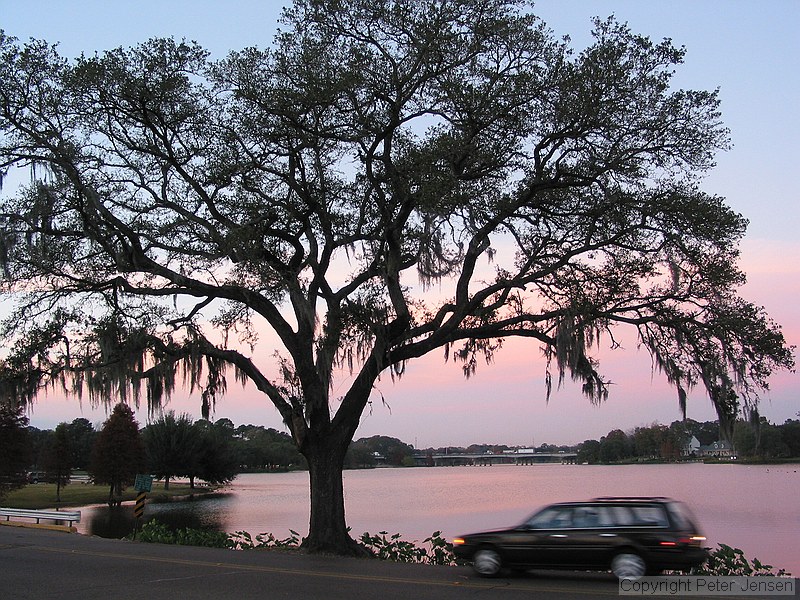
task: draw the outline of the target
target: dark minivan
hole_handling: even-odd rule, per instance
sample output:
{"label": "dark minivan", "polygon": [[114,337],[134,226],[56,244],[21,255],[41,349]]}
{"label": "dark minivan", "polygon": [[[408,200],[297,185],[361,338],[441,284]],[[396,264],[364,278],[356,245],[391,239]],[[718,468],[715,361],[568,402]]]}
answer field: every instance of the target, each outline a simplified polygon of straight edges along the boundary
{"label": "dark minivan", "polygon": [[582,502],[570,502],[554,504],[541,509],[516,527],[461,536],[452,540],[455,556],[472,561],[474,569],[481,576],[495,576],[505,567],[520,570],[532,568],[587,570],[610,570],[619,578],[635,578],[668,570],[684,571],[703,563],[708,555],[702,544],[705,540],[686,506],[679,502],[665,497],[604,497]]}

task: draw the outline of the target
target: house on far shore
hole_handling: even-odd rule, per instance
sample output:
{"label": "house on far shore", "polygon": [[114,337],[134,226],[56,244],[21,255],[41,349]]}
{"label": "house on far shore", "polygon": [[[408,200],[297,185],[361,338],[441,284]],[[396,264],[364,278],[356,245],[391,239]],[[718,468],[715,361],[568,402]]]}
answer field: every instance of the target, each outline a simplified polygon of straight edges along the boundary
{"label": "house on far shore", "polygon": [[723,440],[719,440],[711,444],[700,447],[700,456],[706,457],[723,458],[735,458],[733,447],[731,443]]}
{"label": "house on far shore", "polygon": [[693,435],[690,440],[684,444],[681,453],[683,457],[696,457],[700,455],[701,444],[698,439]]}

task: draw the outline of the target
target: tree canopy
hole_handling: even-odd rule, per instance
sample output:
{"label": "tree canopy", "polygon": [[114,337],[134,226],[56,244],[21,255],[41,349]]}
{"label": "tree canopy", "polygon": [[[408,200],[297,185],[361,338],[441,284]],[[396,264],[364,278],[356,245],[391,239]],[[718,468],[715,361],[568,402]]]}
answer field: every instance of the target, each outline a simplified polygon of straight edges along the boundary
{"label": "tree canopy", "polygon": [[198,421],[193,425],[198,439],[198,452],[189,474],[191,488],[197,478],[211,484],[227,484],[234,480],[239,471],[239,465],[238,456],[234,442],[234,428],[229,419],[220,419],[214,423],[204,420]]}
{"label": "tree canopy", "polygon": [[145,450],[137,423],[132,409],[123,403],[119,403],[114,408],[97,436],[92,450],[89,474],[95,484],[109,484],[109,505],[121,504],[122,490],[134,483],[136,474],[142,472],[142,468],[145,464]]}
{"label": "tree canopy", "polygon": [[[740,406],[755,405],[773,369],[794,367],[792,354],[775,322],[736,292],[745,279],[736,262],[747,221],[720,198],[702,192],[702,176],[729,143],[716,92],[675,89],[670,80],[685,50],[637,35],[613,19],[595,21],[593,45],[576,54],[521,2],[506,0],[392,0],[387,2],[298,0],[284,13],[283,28],[269,49],[245,48],[213,62],[199,44],[165,38],[68,61],[48,42],[0,36],[0,173],[21,165],[35,173],[32,181],[0,199],[2,290],[17,303],[3,330],[10,347],[0,370],[0,394],[29,401],[53,384],[98,403],[145,396],[155,406],[180,384],[200,392],[206,415],[225,389],[229,374],[255,385],[276,407],[310,466],[312,509],[308,548],[341,550],[347,543],[341,484],[341,462],[380,375],[401,376],[408,361],[436,351],[462,362],[468,376],[511,336],[528,338],[545,353],[547,389],[571,375],[594,403],[607,398],[608,386],[595,356],[601,340],[616,347],[615,329],[628,326],[686,404],[687,390],[701,383],[729,429]],[[275,334],[278,364],[254,349],[266,329]]]}
{"label": "tree canopy", "polygon": [[146,451],[147,465],[150,473],[165,480],[164,489],[169,489],[170,479],[176,476],[188,476],[193,473],[201,447],[200,438],[189,415],[184,413],[176,416],[175,411],[167,411],[142,430],[142,442]]}
{"label": "tree canopy", "polygon": [[249,424],[241,425],[235,429],[234,449],[237,455],[240,467],[247,471],[256,471],[274,469],[305,468],[305,458],[299,453],[298,449],[291,436],[286,433],[270,428]]}
{"label": "tree canopy", "polygon": [[45,471],[45,479],[56,483],[56,502],[61,502],[61,488],[70,483],[73,465],[73,452],[70,437],[70,427],[68,423],[62,422],[55,429],[43,453],[43,467]]}
{"label": "tree canopy", "polygon": [[30,444],[29,446],[28,419],[24,413],[24,407],[20,405],[16,406],[0,402],[0,501],[10,492],[27,484],[27,471],[31,457]]}

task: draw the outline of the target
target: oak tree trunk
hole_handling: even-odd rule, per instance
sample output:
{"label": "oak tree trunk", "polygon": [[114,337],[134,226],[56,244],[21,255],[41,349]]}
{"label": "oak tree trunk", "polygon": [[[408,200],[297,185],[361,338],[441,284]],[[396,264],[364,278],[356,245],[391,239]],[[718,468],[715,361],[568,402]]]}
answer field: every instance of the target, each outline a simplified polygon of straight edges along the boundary
{"label": "oak tree trunk", "polygon": [[338,554],[359,555],[369,554],[367,550],[350,537],[346,524],[342,474],[344,458],[348,443],[319,440],[309,444],[304,453],[308,461],[309,472],[311,507],[310,512],[309,533],[302,543],[302,547],[311,552],[321,552]]}

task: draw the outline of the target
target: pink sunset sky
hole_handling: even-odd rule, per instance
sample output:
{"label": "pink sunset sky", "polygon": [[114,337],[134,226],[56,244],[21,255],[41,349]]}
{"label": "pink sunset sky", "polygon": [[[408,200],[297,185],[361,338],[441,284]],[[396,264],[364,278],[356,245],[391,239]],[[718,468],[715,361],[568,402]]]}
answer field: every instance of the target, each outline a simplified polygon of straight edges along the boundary
{"label": "pink sunset sky", "polygon": [[[718,166],[707,178],[704,190],[726,197],[730,205],[751,221],[748,235],[742,245],[741,265],[749,277],[741,295],[765,307],[792,345],[800,343],[800,240],[800,193],[795,181],[800,160],[799,139],[800,74],[796,65],[800,44],[795,28],[800,21],[800,4],[795,0],[767,0],[761,3],[739,0],[674,0],[668,3],[633,0],[540,0],[533,9],[558,35],[569,35],[577,51],[588,43],[591,17],[615,15],[637,32],[658,40],[667,37],[688,49],[685,64],[678,69],[674,84],[693,89],[721,89],[723,119],[731,131],[734,148],[718,157]],[[515,445],[575,443],[604,435],[614,427],[626,430],[657,421],[666,424],[680,418],[676,393],[658,372],[652,372],[649,357],[629,342],[623,351],[602,352],[604,374],[614,382],[608,402],[593,407],[569,381],[545,402],[544,363],[536,346],[510,340],[492,365],[481,365],[473,378],[465,380],[457,363],[445,363],[441,354],[432,354],[409,365],[405,378],[395,383],[387,375],[380,383],[372,407],[364,415],[356,438],[378,434],[397,437],[418,447],[496,443]],[[83,0],[79,2],[0,0],[0,29],[22,40],[32,37],[60,43],[60,52],[68,57],[130,45],[158,35],[196,40],[219,59],[229,50],[270,44],[282,2],[251,0],[227,3],[197,0],[118,2]],[[218,402],[214,417],[284,429],[276,410],[255,391],[231,383],[228,394]],[[99,426],[108,413],[54,394],[39,400],[29,415],[33,426],[45,428],[83,416]],[[761,405],[761,414],[776,423],[796,417],[800,408],[800,374],[776,373]],[[695,388],[689,398],[687,416],[700,421],[716,419],[704,390]],[[166,408],[199,417],[200,398],[177,395]],[[144,406],[137,412],[141,425],[148,421]],[[264,357],[271,357],[272,349],[264,348]]]}

